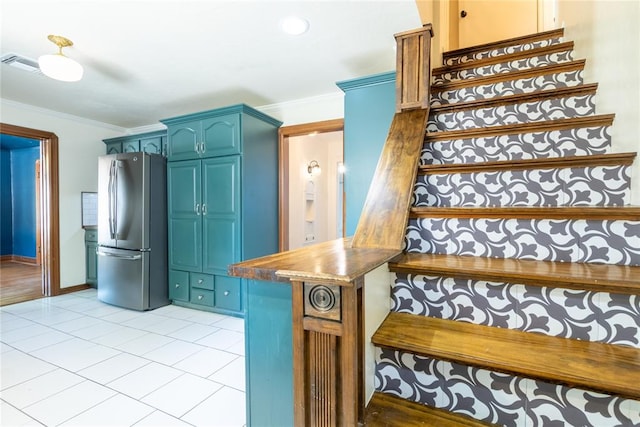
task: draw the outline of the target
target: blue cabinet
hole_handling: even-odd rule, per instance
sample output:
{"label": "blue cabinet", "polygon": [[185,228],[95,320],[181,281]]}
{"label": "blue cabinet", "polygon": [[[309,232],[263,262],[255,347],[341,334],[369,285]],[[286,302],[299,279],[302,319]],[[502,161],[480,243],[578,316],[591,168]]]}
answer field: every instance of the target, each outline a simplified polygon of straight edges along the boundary
{"label": "blue cabinet", "polygon": [[175,304],[240,316],[244,315],[244,281],[227,275],[228,265],[247,259],[278,252],[278,180],[277,129],[282,123],[245,105],[234,106],[161,121],[167,126],[167,155],[169,246],[168,264],[170,281],[169,294]]}
{"label": "blue cabinet", "polygon": [[156,154],[166,155],[166,144],[167,138],[166,131],[163,130],[157,131],[134,135],[124,136],[102,140],[106,145],[106,154],[112,154],[126,152],[146,152]]}
{"label": "blue cabinet", "polygon": [[169,136],[171,143],[168,147],[167,157],[169,161],[173,161],[229,155],[241,153],[241,139],[240,118],[239,114],[225,114],[218,116],[185,121],[169,126]]}
{"label": "blue cabinet", "polygon": [[93,228],[85,228],[85,245],[86,279],[86,283],[93,287],[97,286],[98,279],[97,266],[97,256],[96,252],[97,246],[97,229]]}

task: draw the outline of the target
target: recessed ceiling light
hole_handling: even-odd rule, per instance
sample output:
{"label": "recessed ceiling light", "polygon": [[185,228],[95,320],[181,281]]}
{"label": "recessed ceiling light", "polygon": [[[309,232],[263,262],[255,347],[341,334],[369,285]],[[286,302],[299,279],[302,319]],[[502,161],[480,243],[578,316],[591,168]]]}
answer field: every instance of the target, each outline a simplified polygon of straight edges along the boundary
{"label": "recessed ceiling light", "polygon": [[293,35],[300,35],[308,31],[309,27],[309,22],[302,18],[294,16],[290,16],[281,20],[280,25],[282,31],[288,34]]}

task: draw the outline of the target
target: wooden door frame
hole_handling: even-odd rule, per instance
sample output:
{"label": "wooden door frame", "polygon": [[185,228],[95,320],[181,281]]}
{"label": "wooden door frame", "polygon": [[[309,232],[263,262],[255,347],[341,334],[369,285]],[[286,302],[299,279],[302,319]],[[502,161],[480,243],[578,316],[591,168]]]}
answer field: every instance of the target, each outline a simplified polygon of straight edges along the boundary
{"label": "wooden door frame", "polygon": [[44,296],[54,296],[60,294],[60,259],[59,236],[59,190],[58,167],[58,138],[54,133],[10,124],[0,123],[0,133],[15,136],[39,140],[40,144],[41,208],[40,222],[42,233],[42,292]]}
{"label": "wooden door frame", "polygon": [[[331,132],[344,131],[344,119],[335,119],[323,121],[280,127],[278,131],[279,175],[279,251],[285,251],[289,249],[289,156],[290,146],[289,137],[308,135],[314,133],[326,133]],[[343,192],[343,223],[345,205]]]}
{"label": "wooden door frame", "polygon": [[36,252],[35,256],[36,260],[36,265],[41,265],[42,261],[42,257],[41,248],[42,244],[41,233],[42,233],[40,220],[41,216],[41,199],[40,192],[42,187],[41,178],[41,162],[39,157],[35,162],[35,193],[36,227],[36,231],[35,235],[36,239]]}

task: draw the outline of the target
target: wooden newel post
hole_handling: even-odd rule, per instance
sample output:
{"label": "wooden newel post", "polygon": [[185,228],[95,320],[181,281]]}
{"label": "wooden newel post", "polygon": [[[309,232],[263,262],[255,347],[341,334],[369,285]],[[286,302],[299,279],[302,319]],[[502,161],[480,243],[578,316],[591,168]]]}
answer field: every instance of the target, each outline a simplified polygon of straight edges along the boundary
{"label": "wooden newel post", "polygon": [[395,35],[397,45],[396,56],[396,112],[413,109],[425,109],[429,107],[431,74],[430,60],[431,50],[431,39],[433,35],[432,24],[425,24],[422,28],[415,30],[399,33]]}
{"label": "wooden newel post", "polygon": [[355,426],[362,420],[364,408],[362,354],[363,340],[362,293],[363,277],[348,283],[335,284],[329,283],[292,281],[293,322],[294,412],[294,425],[312,427]]}

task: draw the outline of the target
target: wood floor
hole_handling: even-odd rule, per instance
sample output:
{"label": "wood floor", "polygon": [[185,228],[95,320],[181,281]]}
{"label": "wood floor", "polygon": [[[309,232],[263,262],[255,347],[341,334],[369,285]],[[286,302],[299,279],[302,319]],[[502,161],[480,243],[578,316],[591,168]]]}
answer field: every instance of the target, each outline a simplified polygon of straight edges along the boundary
{"label": "wood floor", "polygon": [[9,261],[4,261],[0,263],[0,306],[7,305],[39,298],[43,298],[42,287],[41,266],[25,264]]}

